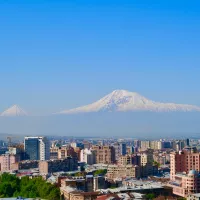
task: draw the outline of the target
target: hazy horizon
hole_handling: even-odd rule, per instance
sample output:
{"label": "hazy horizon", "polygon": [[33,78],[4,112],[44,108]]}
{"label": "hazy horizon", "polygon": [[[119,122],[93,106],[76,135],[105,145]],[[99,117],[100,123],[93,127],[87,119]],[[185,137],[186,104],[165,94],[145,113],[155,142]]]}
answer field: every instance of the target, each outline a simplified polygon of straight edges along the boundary
{"label": "hazy horizon", "polygon": [[0,34],[1,53],[0,66],[0,91],[1,97],[0,114],[15,103],[35,117],[25,118],[0,118],[0,133],[9,133],[54,134],[93,135],[115,135],[122,136],[136,134],[158,135],[162,133],[168,135],[177,133],[181,134],[200,133],[199,113],[166,113],[162,114],[152,113],[120,113],[103,115],[71,116],[44,116],[57,112],[70,109],[89,104],[98,100],[116,89],[122,89],[138,93],[151,100],[159,102],[196,105],[200,107],[200,81],[199,77],[200,71],[200,41],[199,37],[200,31],[200,1],[162,1],[154,0],[150,1],[110,0],[95,1],[91,0],[79,1],[64,1],[60,0],[44,1],[34,0],[24,1],[9,0],[0,2],[1,29]]}
{"label": "hazy horizon", "polygon": [[190,137],[194,136],[197,137],[200,129],[200,124],[198,123],[200,115],[200,113],[195,112],[187,113],[182,112],[170,113],[137,112],[132,113],[128,112],[129,113],[96,113],[72,115],[63,116],[29,117],[14,117],[8,118],[0,117],[0,125],[1,129],[0,133],[12,134],[17,135],[47,135],[66,136],[99,137],[97,136],[106,137],[124,137],[149,138],[156,137],[154,138],[165,137]]}

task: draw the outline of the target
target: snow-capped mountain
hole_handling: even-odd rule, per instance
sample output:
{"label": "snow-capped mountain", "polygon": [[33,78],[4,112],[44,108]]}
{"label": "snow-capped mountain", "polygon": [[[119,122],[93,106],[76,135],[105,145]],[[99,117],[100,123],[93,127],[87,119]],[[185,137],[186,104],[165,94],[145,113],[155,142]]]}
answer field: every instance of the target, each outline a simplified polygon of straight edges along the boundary
{"label": "snow-capped mountain", "polygon": [[27,116],[26,110],[25,112],[21,107],[18,106],[18,105],[14,105],[12,106],[3,112],[0,116],[5,117],[3,116],[8,117],[23,116]]}
{"label": "snow-capped mountain", "polygon": [[80,113],[101,112],[112,112],[116,111],[120,112],[133,111],[149,111],[160,112],[181,111],[199,111],[200,113],[200,107],[192,105],[179,104],[171,103],[162,103],[153,101],[146,98],[137,93],[124,90],[116,90],[101,99],[89,105],[84,106],[69,110],[65,110],[58,113],[56,114],[73,114]]}

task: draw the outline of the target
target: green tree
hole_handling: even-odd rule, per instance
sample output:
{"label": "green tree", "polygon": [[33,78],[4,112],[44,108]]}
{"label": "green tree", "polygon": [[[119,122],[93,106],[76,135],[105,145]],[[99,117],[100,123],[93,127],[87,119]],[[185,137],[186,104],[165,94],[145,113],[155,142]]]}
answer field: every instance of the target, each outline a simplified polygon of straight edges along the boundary
{"label": "green tree", "polygon": [[94,172],[94,176],[105,175],[107,173],[107,169],[100,169]]}
{"label": "green tree", "polygon": [[24,177],[20,179],[13,175],[7,174],[5,173],[0,176],[0,197],[14,197],[21,196],[27,198],[41,198],[53,200],[60,200],[60,190],[56,186],[49,183],[48,183],[41,178],[35,178],[31,179],[28,177]]}
{"label": "green tree", "polygon": [[152,193],[146,195],[146,199],[150,200],[155,198],[155,195]]}

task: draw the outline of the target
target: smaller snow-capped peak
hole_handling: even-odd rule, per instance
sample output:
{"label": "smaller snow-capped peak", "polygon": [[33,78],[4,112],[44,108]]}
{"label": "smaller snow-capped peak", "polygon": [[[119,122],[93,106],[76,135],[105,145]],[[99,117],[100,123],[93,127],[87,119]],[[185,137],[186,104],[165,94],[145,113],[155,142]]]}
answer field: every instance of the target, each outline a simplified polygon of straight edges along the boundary
{"label": "smaller snow-capped peak", "polygon": [[21,107],[17,105],[14,105],[12,106],[3,112],[1,115],[1,116],[5,117],[3,116],[8,117],[23,116],[27,116],[27,112],[21,108]]}

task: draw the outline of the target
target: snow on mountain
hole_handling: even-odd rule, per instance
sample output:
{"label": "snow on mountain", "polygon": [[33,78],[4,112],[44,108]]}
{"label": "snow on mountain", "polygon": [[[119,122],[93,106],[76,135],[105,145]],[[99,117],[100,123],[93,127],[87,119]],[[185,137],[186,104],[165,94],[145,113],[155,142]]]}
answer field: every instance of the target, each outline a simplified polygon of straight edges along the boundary
{"label": "snow on mountain", "polygon": [[13,106],[4,111],[0,116],[4,117],[8,117],[23,116],[27,116],[27,115],[26,111],[25,111],[17,105],[13,105]]}
{"label": "snow on mountain", "polygon": [[84,106],[69,110],[65,110],[58,113],[56,114],[73,114],[80,113],[101,112],[112,112],[119,111],[117,112],[136,111],[146,111],[161,112],[182,111],[186,112],[191,111],[199,111],[200,113],[200,107],[191,105],[180,104],[170,103],[162,103],[153,101],[146,98],[137,93],[124,90],[116,90],[101,99],[89,105]]}

